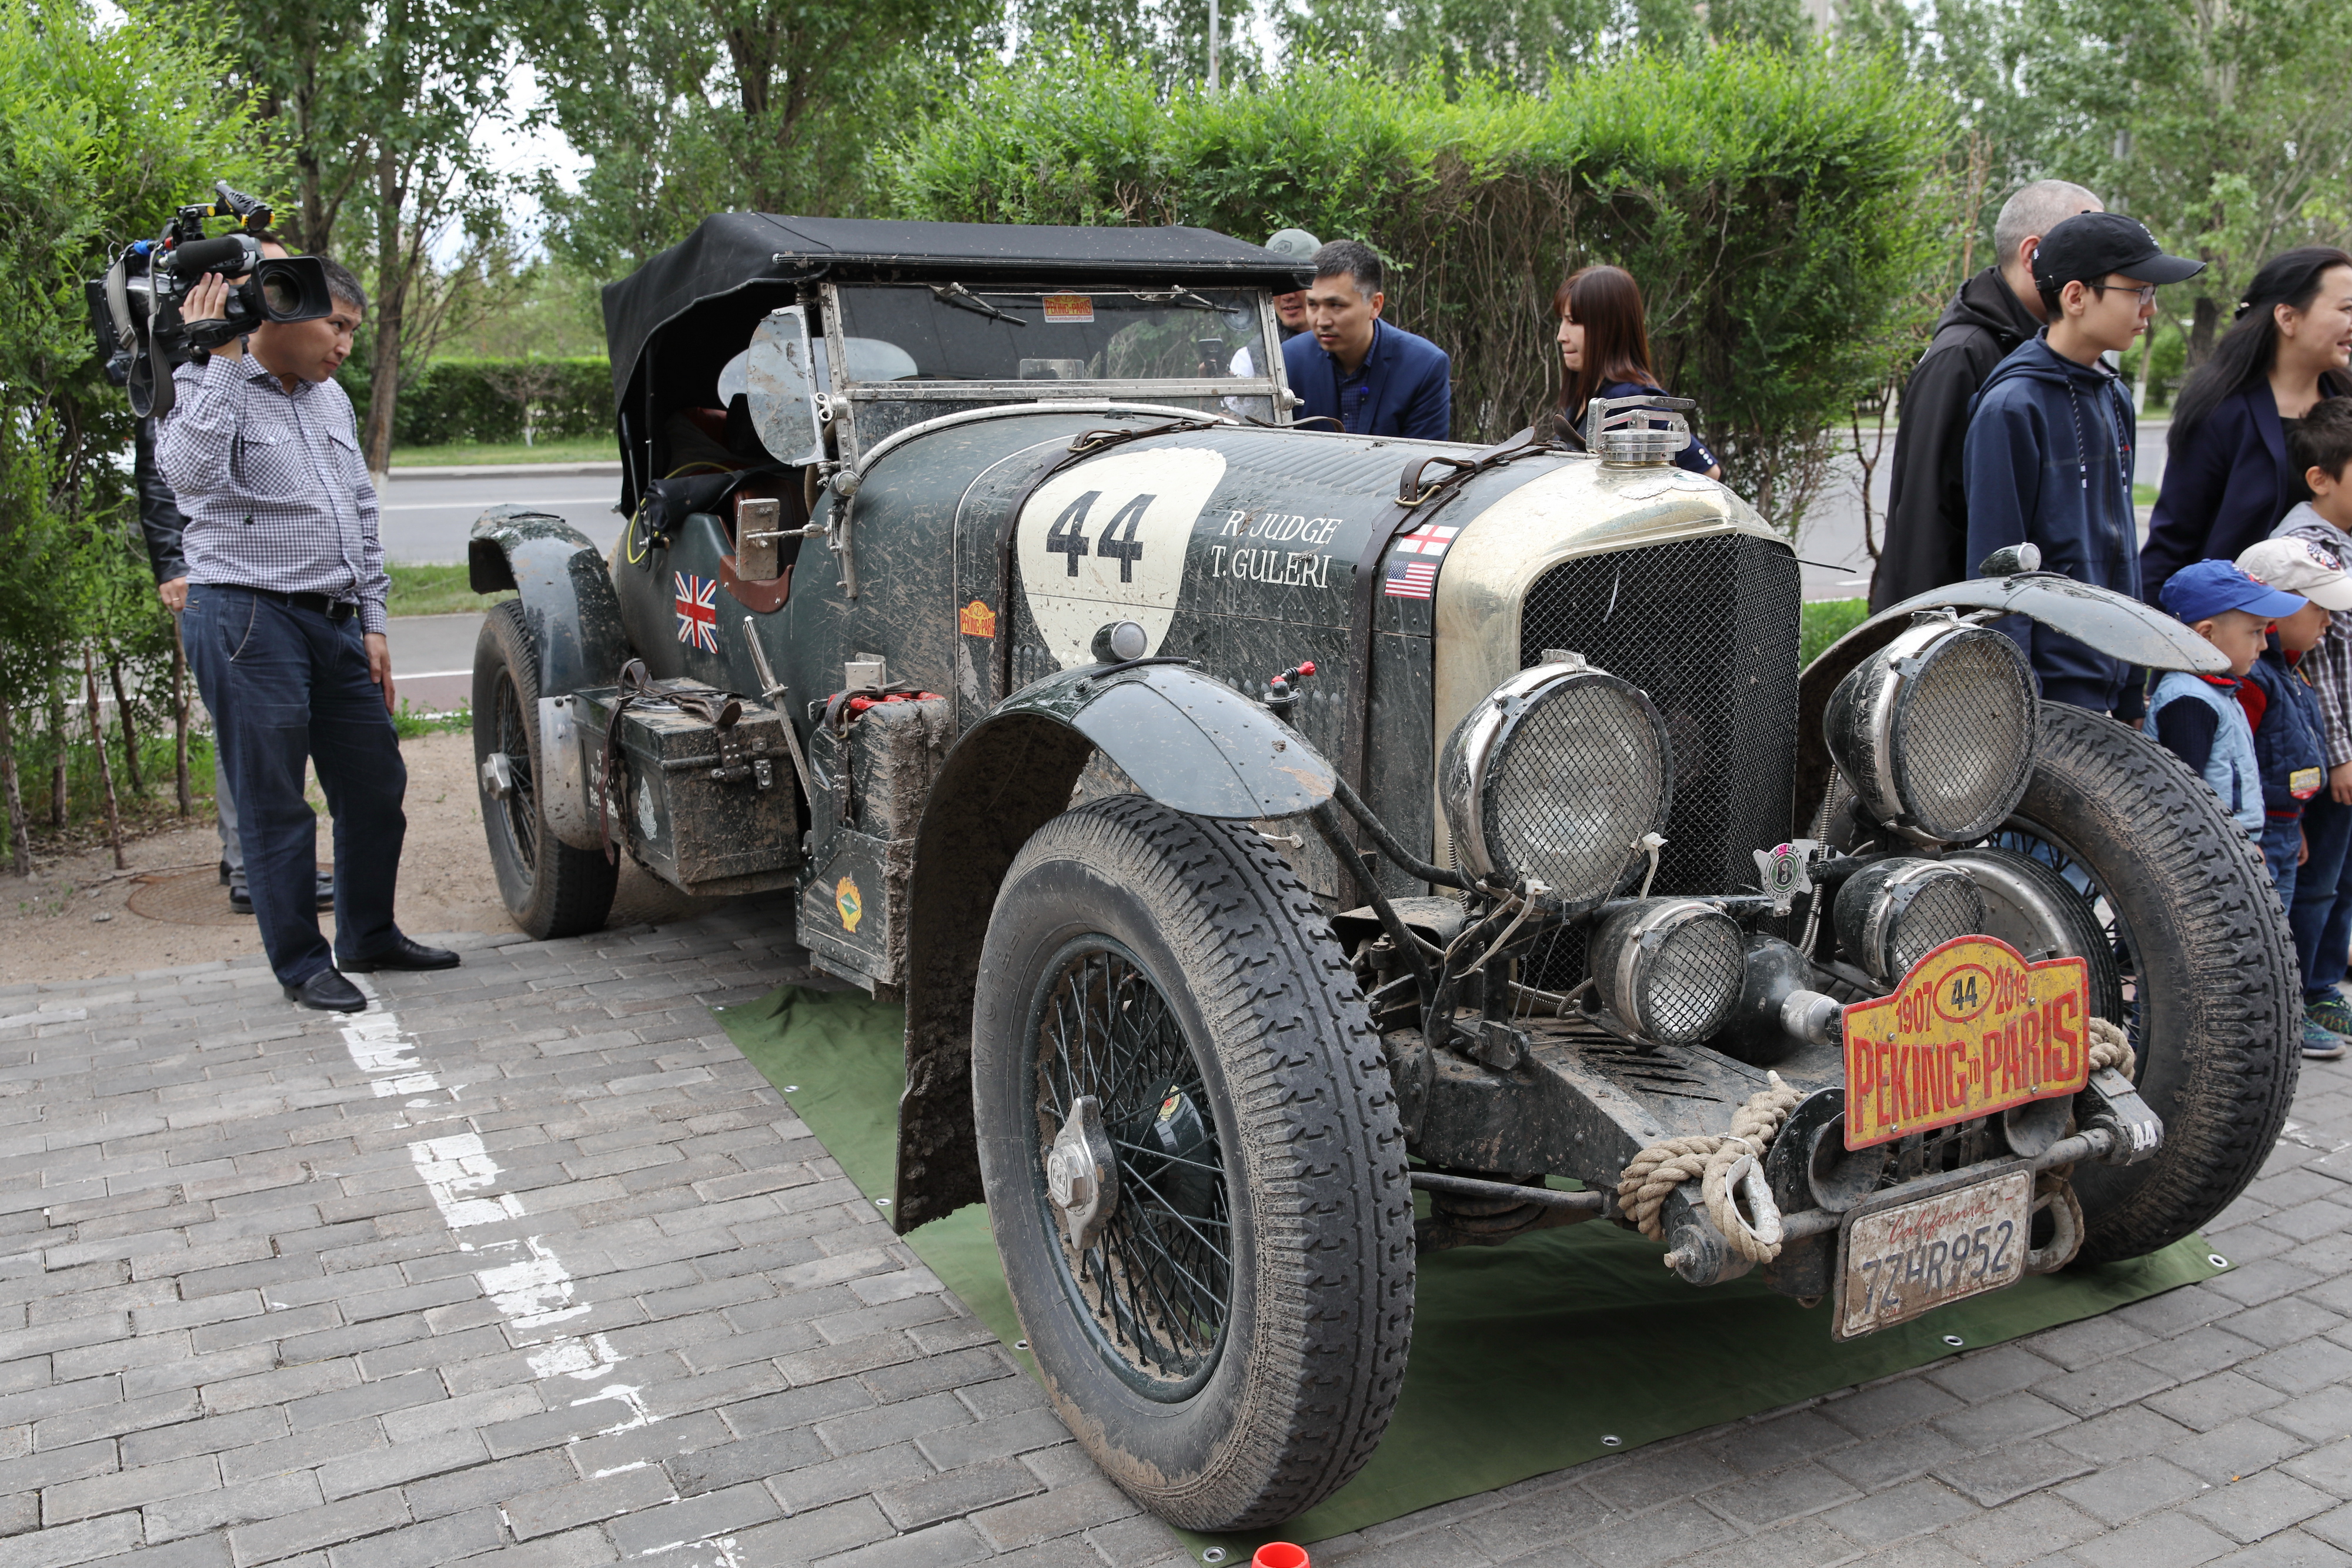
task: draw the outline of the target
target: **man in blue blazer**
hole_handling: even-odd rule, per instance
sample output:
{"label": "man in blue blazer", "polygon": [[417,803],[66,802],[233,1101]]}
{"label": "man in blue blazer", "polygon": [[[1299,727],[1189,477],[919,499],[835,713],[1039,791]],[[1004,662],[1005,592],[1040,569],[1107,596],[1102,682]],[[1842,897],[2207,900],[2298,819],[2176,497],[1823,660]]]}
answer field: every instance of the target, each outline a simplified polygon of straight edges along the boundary
{"label": "man in blue blazer", "polygon": [[1430,341],[1380,320],[1385,272],[1378,255],[1361,243],[1341,240],[1324,245],[1313,256],[1315,277],[1307,296],[1308,330],[1283,345],[1288,386],[1305,401],[1296,419],[1326,418],[1349,433],[1443,440],[1450,438],[1450,360]]}

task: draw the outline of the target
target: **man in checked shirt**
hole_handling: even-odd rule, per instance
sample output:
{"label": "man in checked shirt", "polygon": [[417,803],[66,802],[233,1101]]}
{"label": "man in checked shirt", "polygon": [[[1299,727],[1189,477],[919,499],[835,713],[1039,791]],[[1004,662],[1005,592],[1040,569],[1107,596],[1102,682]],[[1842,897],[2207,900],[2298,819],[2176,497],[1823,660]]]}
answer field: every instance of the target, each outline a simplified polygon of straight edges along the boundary
{"label": "man in checked shirt", "polygon": [[[395,733],[377,499],[360,455],[352,405],[331,374],[348,355],[366,302],[355,277],[331,260],[325,263],[333,310],[320,320],[265,324],[174,371],[176,404],[160,426],[157,459],[189,520],[182,541],[190,579],[183,629],[238,812],[247,879],[267,955],[290,1001],[322,1010],[362,1011],[366,999],[342,972],[455,967],[458,955],[414,943],[393,922],[406,777]],[[334,821],[336,942],[331,950],[314,910],[316,821],[303,794],[305,759],[313,762]],[[190,323],[224,318],[227,283],[215,274],[192,289],[182,312]]]}

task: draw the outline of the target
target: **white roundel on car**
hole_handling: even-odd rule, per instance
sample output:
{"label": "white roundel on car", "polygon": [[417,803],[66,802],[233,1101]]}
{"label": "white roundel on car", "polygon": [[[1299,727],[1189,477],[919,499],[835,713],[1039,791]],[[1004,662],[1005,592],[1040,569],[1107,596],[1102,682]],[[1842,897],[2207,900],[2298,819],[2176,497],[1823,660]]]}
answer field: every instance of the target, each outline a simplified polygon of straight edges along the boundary
{"label": "white roundel on car", "polygon": [[1193,527],[1223,477],[1223,455],[1207,449],[1169,448],[1113,454],[1056,475],[1028,498],[1016,530],[1018,564],[1030,608],[1052,655],[1064,668],[1091,662],[1089,645],[1096,631],[1108,621],[1125,618],[1140,623],[1155,653],[1172,622]]}

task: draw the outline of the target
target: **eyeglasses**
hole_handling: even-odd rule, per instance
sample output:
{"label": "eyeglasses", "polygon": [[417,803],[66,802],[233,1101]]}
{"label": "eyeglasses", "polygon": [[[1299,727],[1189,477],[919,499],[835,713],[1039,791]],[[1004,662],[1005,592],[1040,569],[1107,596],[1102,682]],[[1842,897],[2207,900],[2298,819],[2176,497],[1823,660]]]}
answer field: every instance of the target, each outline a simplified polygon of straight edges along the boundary
{"label": "eyeglasses", "polygon": [[[2158,292],[2158,285],[2144,285],[2129,289],[2137,296],[2139,306],[2145,308],[2154,306]],[[2122,288],[2126,286],[2094,283],[2089,286],[2102,297],[2112,288]]]}

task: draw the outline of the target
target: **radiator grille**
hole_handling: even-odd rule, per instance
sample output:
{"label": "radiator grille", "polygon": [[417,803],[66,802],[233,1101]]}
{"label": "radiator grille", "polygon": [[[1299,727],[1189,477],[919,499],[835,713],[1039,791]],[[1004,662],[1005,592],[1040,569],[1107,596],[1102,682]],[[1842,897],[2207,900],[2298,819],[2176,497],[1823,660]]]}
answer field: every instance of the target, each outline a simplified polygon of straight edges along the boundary
{"label": "radiator grille", "polygon": [[[1547,648],[1567,649],[1647,692],[1664,721],[1675,749],[1675,797],[1654,894],[1721,894],[1756,886],[1752,852],[1787,839],[1795,761],[1801,585],[1798,565],[1786,544],[1738,533],[1576,559],[1544,572],[1523,601],[1521,667],[1538,662]],[[1582,932],[1563,932],[1534,963],[1535,983],[1549,988],[1573,984],[1584,972]]]}

